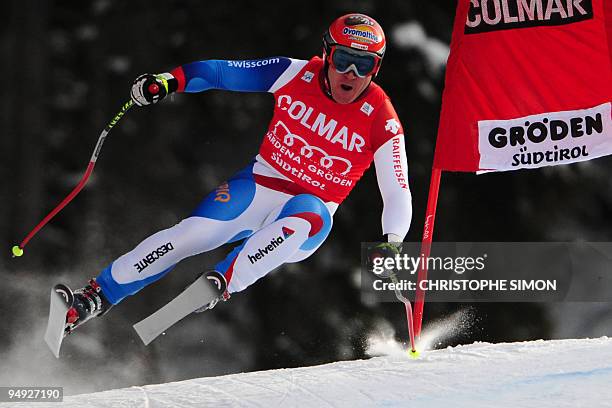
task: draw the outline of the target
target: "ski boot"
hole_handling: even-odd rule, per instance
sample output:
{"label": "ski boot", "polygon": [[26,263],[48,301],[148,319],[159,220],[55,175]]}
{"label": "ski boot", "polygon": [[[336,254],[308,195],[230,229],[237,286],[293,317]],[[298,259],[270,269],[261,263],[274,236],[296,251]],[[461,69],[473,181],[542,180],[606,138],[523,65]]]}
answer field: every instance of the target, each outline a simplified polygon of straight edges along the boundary
{"label": "ski boot", "polygon": [[71,306],[66,315],[66,322],[65,335],[70,334],[78,327],[87,321],[95,317],[103,315],[113,306],[105,297],[95,279],[91,279],[86,286],[73,292],[74,299]]}
{"label": "ski boot", "polygon": [[215,270],[205,271],[201,276],[204,275],[208,281],[212,283],[218,290],[220,295],[214,299],[206,305],[194,311],[196,313],[200,313],[210,309],[214,308],[216,304],[220,301],[226,301],[230,298],[230,294],[227,290],[227,282],[223,274]]}

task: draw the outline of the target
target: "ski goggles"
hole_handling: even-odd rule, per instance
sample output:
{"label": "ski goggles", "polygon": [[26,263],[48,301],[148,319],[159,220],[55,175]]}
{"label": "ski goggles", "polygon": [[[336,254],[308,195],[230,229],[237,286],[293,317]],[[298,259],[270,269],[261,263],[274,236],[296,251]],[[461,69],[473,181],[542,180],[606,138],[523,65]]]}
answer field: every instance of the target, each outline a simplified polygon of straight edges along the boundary
{"label": "ski goggles", "polygon": [[375,72],[381,59],[380,57],[374,54],[366,52],[361,52],[345,47],[336,45],[338,46],[332,47],[330,58],[331,62],[338,73],[346,73],[351,70],[359,77],[363,78]]}

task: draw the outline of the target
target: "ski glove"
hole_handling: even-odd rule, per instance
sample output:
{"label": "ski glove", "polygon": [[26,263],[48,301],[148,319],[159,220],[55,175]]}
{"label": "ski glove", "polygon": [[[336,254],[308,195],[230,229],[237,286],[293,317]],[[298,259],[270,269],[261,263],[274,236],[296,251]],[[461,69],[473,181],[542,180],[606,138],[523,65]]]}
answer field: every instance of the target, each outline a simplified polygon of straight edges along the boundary
{"label": "ski glove", "polygon": [[[402,242],[391,242],[396,238],[395,236],[391,237],[386,235],[384,241],[374,247],[371,252],[369,261],[372,266],[374,265],[374,258],[395,258],[395,256],[400,254],[402,249]],[[392,277],[390,276],[396,272],[392,269],[385,268],[383,272],[376,273],[379,277],[387,278]],[[390,242],[384,242],[388,240]]]}
{"label": "ski glove", "polygon": [[133,82],[131,90],[131,98],[137,105],[142,106],[153,104],[158,102],[170,93],[175,92],[178,86],[178,82],[170,73],[164,73],[162,74],[144,74],[140,76]]}

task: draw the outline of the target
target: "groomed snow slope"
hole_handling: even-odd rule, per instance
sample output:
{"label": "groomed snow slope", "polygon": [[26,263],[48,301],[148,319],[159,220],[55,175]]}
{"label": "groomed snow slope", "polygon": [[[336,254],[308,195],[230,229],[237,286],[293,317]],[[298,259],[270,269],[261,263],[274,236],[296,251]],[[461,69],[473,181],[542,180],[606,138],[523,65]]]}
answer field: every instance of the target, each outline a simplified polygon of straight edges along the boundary
{"label": "groomed snow slope", "polygon": [[[306,368],[265,371],[191,380],[173,383],[128,388],[66,397],[63,404],[35,404],[36,408],[61,406],[68,407],[217,407],[234,406],[257,407],[285,407],[289,406],[312,407],[426,407],[430,408],[481,407],[573,407],[612,407],[612,339],[605,337],[597,339],[545,341],[497,344],[480,343],[426,352],[419,360],[412,360],[402,354],[374,358],[367,360],[341,362]],[[11,404],[23,408],[24,404]]]}

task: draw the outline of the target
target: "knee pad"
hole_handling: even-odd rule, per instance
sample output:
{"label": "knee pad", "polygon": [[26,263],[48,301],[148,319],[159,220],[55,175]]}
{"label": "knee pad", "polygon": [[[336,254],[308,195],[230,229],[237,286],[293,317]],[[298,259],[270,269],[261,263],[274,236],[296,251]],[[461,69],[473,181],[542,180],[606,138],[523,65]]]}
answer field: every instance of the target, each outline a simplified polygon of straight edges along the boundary
{"label": "knee pad", "polygon": [[315,196],[310,194],[301,194],[291,198],[286,202],[276,219],[288,217],[294,217],[301,218],[310,223],[311,227],[308,238],[300,248],[302,250],[310,250],[319,246],[326,238],[331,230],[332,224],[332,218],[328,209],[322,200]]}

